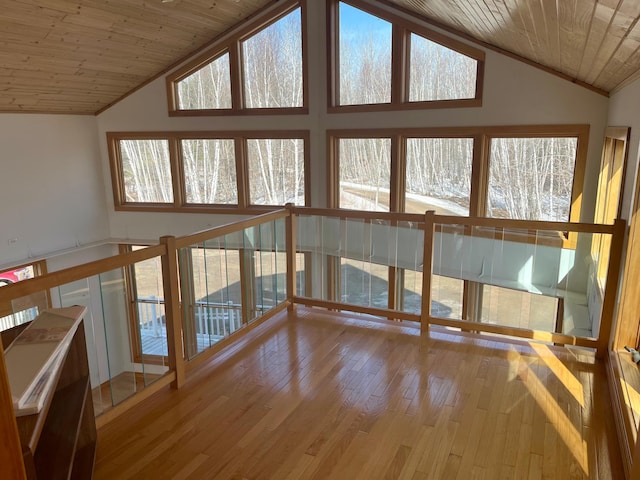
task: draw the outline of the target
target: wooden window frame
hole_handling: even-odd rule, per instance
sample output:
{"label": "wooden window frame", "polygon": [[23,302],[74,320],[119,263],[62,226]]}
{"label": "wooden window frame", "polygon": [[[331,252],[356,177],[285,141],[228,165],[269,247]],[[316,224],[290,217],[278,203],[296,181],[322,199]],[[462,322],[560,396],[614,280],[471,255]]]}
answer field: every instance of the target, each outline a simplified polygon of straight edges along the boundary
{"label": "wooden window frame", "polygon": [[[485,52],[397,15],[387,10],[361,0],[327,0],[328,103],[328,113],[337,113],[429,109],[482,107]],[[392,24],[391,99],[389,103],[345,105],[339,105],[340,70],[339,65],[339,3],[344,3]],[[412,32],[444,47],[471,58],[477,61],[475,97],[467,99],[458,99],[409,102],[410,63],[410,36]]]}
{"label": "wooden window frame", "polygon": [[[308,74],[308,62],[307,47],[308,43],[307,26],[307,11],[306,0],[285,0],[274,6],[269,4],[240,28],[231,32],[222,39],[214,42],[212,46],[183,66],[166,77],[166,84],[168,107],[169,117],[190,116],[266,115],[293,115],[308,114],[309,109]],[[268,108],[245,108],[244,93],[244,82],[242,42],[277,22],[300,7],[301,17],[302,74],[302,106],[298,107]],[[229,53],[231,92],[232,107],[228,109],[207,109],[187,110],[179,108],[179,98],[178,83],[226,53]]]}
{"label": "wooden window frame", "polygon": [[[159,365],[167,365],[168,356],[149,354],[143,354],[142,349],[142,341],[139,328],[139,315],[137,305],[139,299],[137,293],[137,281],[135,269],[135,264],[131,264],[124,267],[126,289],[125,290],[126,301],[128,312],[128,316],[130,336],[130,355],[133,363]],[[129,244],[118,244],[120,254],[132,252],[134,246],[146,247],[149,245]],[[162,303],[165,304],[164,298]]]}
{"label": "wooden window frame", "polygon": [[[626,180],[630,134],[630,127],[607,127],[605,131],[595,203],[594,222],[612,224],[616,218],[621,218],[622,208],[622,197]],[[612,238],[606,235],[594,235],[592,247],[592,257],[597,263],[594,280],[600,290],[602,297],[604,297],[606,279],[610,257]],[[619,165],[619,181],[615,192],[611,192],[612,179],[609,175],[611,169],[615,164]],[[603,258],[599,258],[601,253],[605,254]]]}
{"label": "wooden window frame", "polygon": [[[283,205],[251,205],[249,197],[248,159],[247,139],[301,139],[304,143],[304,174],[305,206],[309,206],[311,197],[310,184],[310,130],[260,130],[248,131],[191,131],[179,132],[175,131],[159,132],[107,132],[107,140],[115,211],[174,212],[197,213],[227,213],[253,215],[269,212],[283,207]],[[238,204],[195,204],[187,202],[181,144],[182,140],[200,140],[233,139],[235,143],[236,177],[238,196]],[[121,154],[119,144],[120,140],[168,140],[174,202],[168,203],[127,202],[126,198]]]}
{"label": "wooden window frame", "polygon": [[523,125],[519,126],[432,127],[423,128],[357,129],[327,130],[327,200],[329,208],[339,208],[339,169],[338,140],[342,138],[392,138],[391,185],[391,194],[390,211],[404,212],[404,190],[406,159],[406,138],[474,138],[472,163],[470,205],[469,211],[470,216],[485,216],[488,190],[490,151],[490,142],[492,138],[577,138],[576,155],[569,222],[580,222],[590,125]]}

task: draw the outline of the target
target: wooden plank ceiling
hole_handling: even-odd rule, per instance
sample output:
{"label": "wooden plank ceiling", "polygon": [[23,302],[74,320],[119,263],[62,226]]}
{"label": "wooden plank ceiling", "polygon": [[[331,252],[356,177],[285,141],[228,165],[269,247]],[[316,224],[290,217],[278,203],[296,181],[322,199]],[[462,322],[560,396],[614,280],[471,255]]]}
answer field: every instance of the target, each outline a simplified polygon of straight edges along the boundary
{"label": "wooden plank ceiling", "polygon": [[160,0],[8,0],[1,3],[0,15],[0,111],[11,112],[94,113],[117,99],[167,67],[217,36],[273,0],[176,0],[164,3]]}
{"label": "wooden plank ceiling", "polygon": [[[142,0],[11,0],[3,2],[0,19],[0,112],[95,113],[274,0]],[[640,75],[640,0],[384,0],[445,26],[559,72],[573,80],[593,86],[605,92],[615,91]]]}

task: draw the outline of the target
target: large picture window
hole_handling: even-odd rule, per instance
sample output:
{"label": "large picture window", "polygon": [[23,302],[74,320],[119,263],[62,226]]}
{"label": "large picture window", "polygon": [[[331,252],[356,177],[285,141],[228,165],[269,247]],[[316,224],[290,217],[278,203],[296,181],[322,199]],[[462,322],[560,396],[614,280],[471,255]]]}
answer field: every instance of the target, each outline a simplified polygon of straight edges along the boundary
{"label": "large picture window", "polygon": [[302,206],[309,204],[308,172],[309,168],[308,131],[231,131],[227,132],[159,132],[151,134],[142,132],[107,133],[108,139],[115,208],[119,210],[179,211],[233,213],[246,209],[253,214],[290,203]]}
{"label": "large picture window", "polygon": [[487,217],[568,222],[570,217],[577,147],[577,137],[551,137],[547,138],[491,138],[488,190]]}
{"label": "large picture window", "polygon": [[357,0],[331,0],[329,4],[330,12],[327,36],[330,40],[329,57],[329,111],[335,112],[424,108],[443,108],[480,106],[482,102],[482,87],[484,63],[484,52],[394,14],[386,9]]}
{"label": "large picture window", "polygon": [[301,206],[305,205],[304,158],[304,141],[300,139],[292,139],[248,139],[247,143],[250,201],[252,205],[283,205],[289,203]]}
{"label": "large picture window", "polygon": [[224,40],[216,43],[212,47],[166,78],[169,104],[169,114],[173,116],[261,113],[307,113],[305,37],[305,3],[297,0],[286,0],[272,8],[267,17],[260,15]]}
{"label": "large picture window", "polygon": [[340,138],[339,143],[339,208],[376,211],[390,211],[390,202],[391,138]]}
{"label": "large picture window", "polygon": [[339,1],[339,90],[339,105],[347,105],[391,103],[391,62],[392,24],[375,16]]}
{"label": "large picture window", "polygon": [[238,204],[238,199],[235,154],[235,143],[233,139],[182,139],[181,144],[182,160],[184,176],[186,203],[191,204]]}
{"label": "large picture window", "polygon": [[123,140],[118,144],[119,154],[121,159],[123,179],[126,202],[138,203],[173,204],[172,176],[169,155],[169,148],[168,141],[163,139],[132,139],[130,140]]}
{"label": "large picture window", "polygon": [[411,213],[423,213],[427,210],[435,210],[438,214],[457,215],[469,215],[471,188],[471,177],[473,150],[474,143],[473,138],[407,138],[406,145],[405,211]]}
{"label": "large picture window", "polygon": [[330,157],[328,168],[329,206],[334,208],[419,213],[432,210],[444,215],[486,216],[503,218],[568,222],[580,222],[580,215],[589,127],[584,125],[443,127],[407,129],[381,129],[339,130],[328,132]]}

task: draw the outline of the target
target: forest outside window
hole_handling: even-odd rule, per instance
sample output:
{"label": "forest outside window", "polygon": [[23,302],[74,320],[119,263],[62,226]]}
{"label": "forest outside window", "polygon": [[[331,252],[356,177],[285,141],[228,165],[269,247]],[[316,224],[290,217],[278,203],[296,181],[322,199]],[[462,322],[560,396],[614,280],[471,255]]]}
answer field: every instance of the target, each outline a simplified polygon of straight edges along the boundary
{"label": "forest outside window", "polygon": [[251,205],[283,205],[290,203],[301,206],[305,206],[304,143],[303,139],[248,139],[247,143],[250,201]]}
{"label": "forest outside window", "polygon": [[306,84],[305,27],[305,1],[288,0],[271,9],[267,17],[261,15],[225,40],[216,44],[210,49],[167,77],[169,115],[198,115],[280,113],[306,113],[307,99]]}
{"label": "forest outside window", "polygon": [[245,132],[201,132],[107,133],[116,210],[160,211],[226,212],[235,213],[252,207],[251,214],[290,203],[302,206],[307,205],[309,197],[308,180],[308,131],[249,131]]}
{"label": "forest outside window", "polygon": [[566,222],[570,220],[578,139],[574,137],[551,137],[549,138],[491,138],[490,150],[487,217]]}
{"label": "forest outside window", "polygon": [[471,173],[474,142],[473,138],[407,138],[406,147],[405,211],[411,213],[423,213],[427,210],[434,209],[437,214],[469,216],[471,189]]}
{"label": "forest outside window", "polygon": [[391,138],[341,138],[338,145],[339,157],[339,208],[374,211],[390,211],[391,185]]}
{"label": "forest outside window", "polygon": [[328,26],[328,37],[332,43],[329,50],[329,112],[425,108],[444,108],[481,106],[484,63],[484,52],[396,15],[383,8],[357,0],[338,1],[330,0],[330,22]]}
{"label": "forest outside window", "polygon": [[218,204],[233,205],[238,203],[235,157],[235,143],[233,139],[182,139],[181,144],[182,160],[185,184],[186,204]]}
{"label": "forest outside window", "polygon": [[172,186],[172,176],[169,155],[169,142],[164,139],[132,139],[120,141],[118,146],[122,167],[122,177],[124,189],[125,201],[127,203],[170,204],[174,201]]}
{"label": "forest outside window", "polygon": [[438,127],[434,128],[400,129],[340,130],[328,131],[330,150],[328,181],[330,207],[365,210],[419,213],[434,209],[438,214],[566,222],[580,222],[580,215],[589,127],[584,125],[542,125],[537,126]]}

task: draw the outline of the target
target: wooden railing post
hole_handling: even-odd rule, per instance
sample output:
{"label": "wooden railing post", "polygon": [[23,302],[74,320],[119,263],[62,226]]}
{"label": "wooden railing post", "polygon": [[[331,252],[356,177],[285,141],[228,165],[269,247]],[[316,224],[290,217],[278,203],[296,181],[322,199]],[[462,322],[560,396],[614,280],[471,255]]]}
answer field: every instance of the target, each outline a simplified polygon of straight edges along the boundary
{"label": "wooden railing post", "polygon": [[295,307],[293,301],[294,298],[297,294],[297,283],[296,260],[296,249],[297,241],[296,237],[297,229],[297,219],[293,211],[294,205],[289,202],[286,206],[289,212],[289,215],[286,219],[286,234],[287,276],[287,300],[291,303],[288,307],[289,311],[293,311]]}
{"label": "wooden railing post", "polygon": [[8,380],[3,348],[0,341],[0,454],[0,468],[3,474],[1,478],[9,480],[21,480],[26,479],[26,476],[21,445],[14,413],[12,397]]}
{"label": "wooden railing post", "polygon": [[614,223],[614,230],[611,239],[609,261],[601,317],[600,329],[598,337],[597,358],[603,358],[607,355],[611,341],[611,331],[617,298],[620,273],[622,258],[622,252],[626,226],[626,222],[621,219],[616,219]]}
{"label": "wooden railing post", "polygon": [[423,256],[423,266],[422,270],[423,274],[422,289],[421,318],[421,335],[428,334],[431,308],[431,281],[433,258],[433,245],[435,225],[435,211],[427,211],[425,214],[425,226]]}
{"label": "wooden railing post", "polygon": [[175,371],[175,381],[171,384],[172,388],[179,388],[184,384],[185,378],[185,367],[182,336],[182,325],[179,298],[179,288],[176,239],[172,236],[164,236],[160,238],[160,243],[166,246],[167,250],[166,255],[162,255],[162,263],[163,285],[165,301],[165,311],[169,364],[170,369]]}

